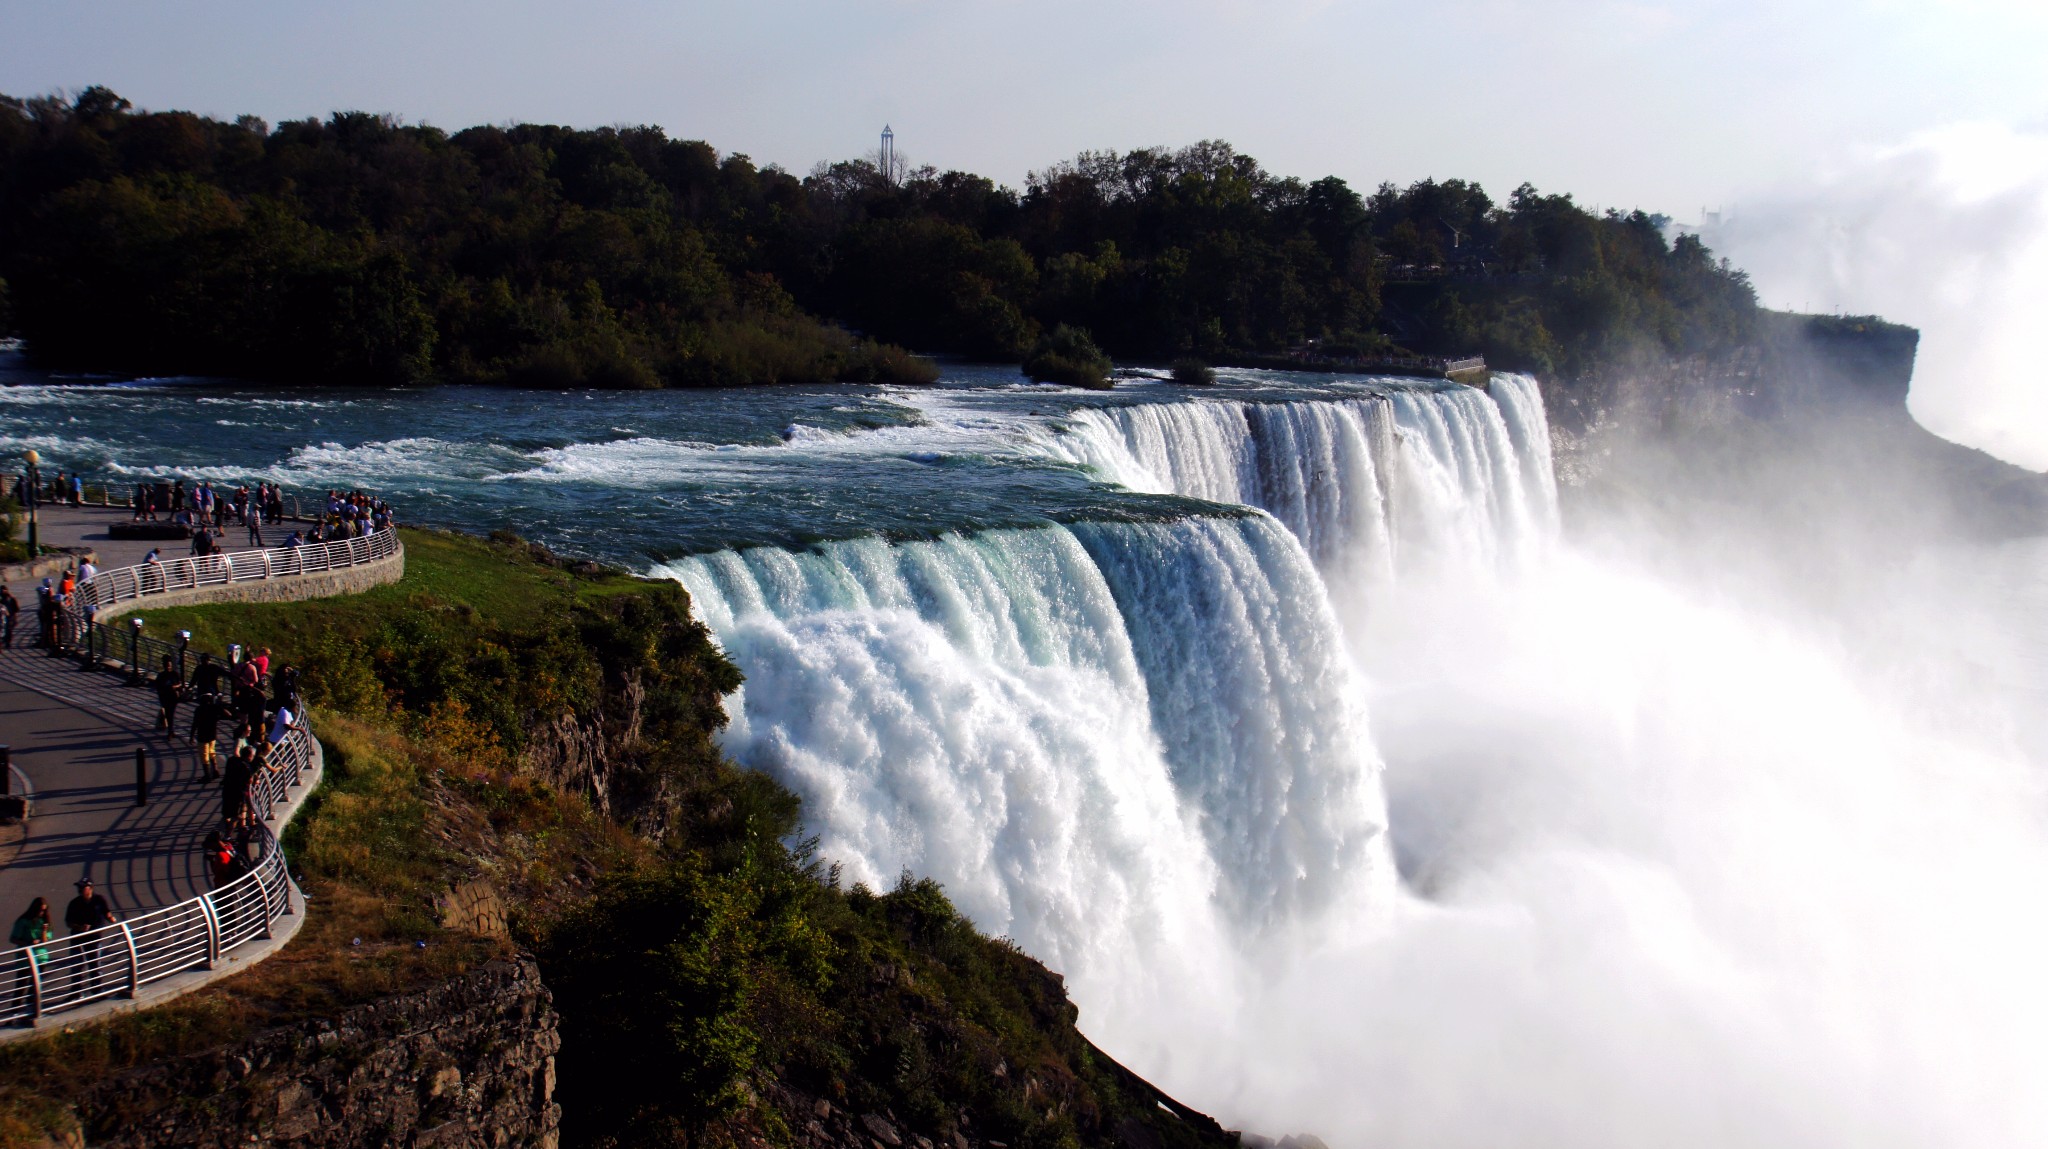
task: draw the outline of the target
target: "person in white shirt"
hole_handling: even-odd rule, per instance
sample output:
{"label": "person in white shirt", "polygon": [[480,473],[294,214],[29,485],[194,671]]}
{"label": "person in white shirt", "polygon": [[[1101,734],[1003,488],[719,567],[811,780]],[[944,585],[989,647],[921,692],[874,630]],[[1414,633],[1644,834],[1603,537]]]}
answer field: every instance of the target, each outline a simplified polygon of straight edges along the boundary
{"label": "person in white shirt", "polygon": [[273,747],[284,740],[296,724],[295,716],[289,708],[281,706],[275,712],[267,741]]}

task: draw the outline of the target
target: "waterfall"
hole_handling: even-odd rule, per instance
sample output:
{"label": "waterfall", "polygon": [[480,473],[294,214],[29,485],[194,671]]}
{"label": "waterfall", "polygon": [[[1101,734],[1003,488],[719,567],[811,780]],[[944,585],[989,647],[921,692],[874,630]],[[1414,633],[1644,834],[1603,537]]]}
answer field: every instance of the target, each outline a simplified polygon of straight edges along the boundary
{"label": "waterfall", "polygon": [[1281,520],[1326,571],[1356,559],[1381,574],[1393,552],[1376,460],[1389,457],[1393,431],[1390,404],[1381,399],[1266,403],[1212,401],[1076,410],[1063,433],[1048,437],[1042,447],[1049,455],[1088,467],[1105,480],[1139,491],[1174,494],[1259,508]]}
{"label": "waterfall", "polygon": [[1105,480],[1140,491],[1177,494],[1268,511],[1302,541],[1328,582],[1349,587],[1444,563],[1479,569],[1522,561],[1556,533],[1557,506],[1547,427],[1536,382],[1524,375],[1495,375],[1488,392],[1466,387],[1393,389],[1383,395],[1277,402],[1219,399],[1078,410],[1040,445],[1044,454],[1086,467]]}
{"label": "waterfall", "polygon": [[1255,970],[1371,929],[1398,900],[1381,768],[1340,607],[1436,561],[1485,568],[1509,562],[1545,538],[1556,515],[1541,408],[1531,382],[1500,376],[1491,394],[1464,387],[1263,403],[1211,399],[1078,410],[1032,432],[1026,447],[1134,489],[1239,504],[1251,512],[1156,522],[1087,522],[892,542],[872,537],[792,549],[764,547],[697,555],[666,565],[748,681],[730,701],[725,747],[738,762],[774,775],[803,797],[808,830],[851,880],[885,884],[905,869],[939,879],[965,915],[1064,972],[1095,1033],[1149,1072],[1214,1078],[1219,1054],[1260,995]]}
{"label": "waterfall", "polygon": [[1358,690],[1317,577],[1300,545],[1268,517],[994,531],[898,543],[865,538],[796,552],[769,547],[696,556],[668,567],[749,680],[732,702],[726,748],[740,762],[772,773],[801,794],[822,850],[860,881],[887,881],[903,868],[939,876],[968,916],[1085,980],[1138,938],[1173,944],[1364,899],[1393,880],[1384,845],[1384,808]]}
{"label": "waterfall", "polygon": [[1152,523],[1089,523],[892,543],[872,537],[792,550],[765,547],[695,556],[667,566],[749,681],[732,703],[728,751],[797,790],[824,852],[860,881],[886,882],[905,867],[941,878],[970,917],[1076,973],[1109,961],[1129,928],[1156,938],[1312,920],[1391,888],[1384,802],[1362,694],[1328,588],[1370,587],[1430,555],[1490,564],[1541,537],[1556,512],[1540,404],[1531,381],[1505,375],[1488,393],[1464,387],[1270,403],[1206,400],[1077,410],[1037,447],[1132,488],[1242,504],[1267,513]]}

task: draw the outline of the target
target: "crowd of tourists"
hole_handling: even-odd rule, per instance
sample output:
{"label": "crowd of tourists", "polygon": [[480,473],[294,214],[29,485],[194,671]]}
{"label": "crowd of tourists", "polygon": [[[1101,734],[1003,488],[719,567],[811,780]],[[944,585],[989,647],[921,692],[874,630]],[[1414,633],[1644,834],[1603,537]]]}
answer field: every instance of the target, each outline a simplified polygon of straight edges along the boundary
{"label": "crowd of tourists", "polygon": [[[151,684],[158,702],[154,727],[173,741],[187,741],[194,750],[196,783],[219,785],[219,816],[199,847],[216,890],[249,872],[264,848],[256,832],[269,806],[264,797],[266,776],[287,770],[285,743],[304,721],[295,668],[272,666],[272,652],[264,647],[245,657],[237,646],[224,663],[203,652],[188,684],[174,658],[166,657]],[[63,923],[72,935],[85,934],[119,920],[104,893],[96,892],[89,876],[76,883],[78,893],[67,906]],[[55,937],[48,900],[36,896],[11,928],[10,941],[17,947],[35,947],[38,964],[46,965],[52,957],[46,945]],[[89,937],[73,944],[60,975],[83,983],[99,973],[99,941]],[[179,711],[189,700],[193,710],[189,726],[179,726]],[[16,984],[17,1000],[26,992],[26,984]]]}
{"label": "crowd of tourists", "polygon": [[[191,553],[196,556],[219,553],[224,549],[220,542],[230,526],[243,527],[250,547],[265,547],[264,526],[276,528],[286,520],[285,496],[280,486],[260,481],[253,491],[245,483],[229,491],[215,488],[208,479],[189,489],[182,478],[168,483],[136,482],[131,500],[132,516],[136,521],[167,521],[186,528],[191,538]],[[395,523],[390,504],[361,491],[330,490],[308,528],[292,531],[282,542],[288,547],[368,536]],[[305,509],[294,501],[294,510],[301,513]]]}
{"label": "crowd of tourists", "polygon": [[[193,748],[195,782],[219,787],[219,816],[200,846],[215,889],[249,872],[261,855],[257,832],[268,809],[266,779],[289,768],[287,743],[304,722],[296,668],[275,665],[268,647],[247,654],[237,645],[223,661],[202,652],[188,682],[180,659],[166,656],[151,684],[157,699],[156,730]],[[181,479],[167,484],[137,482],[132,516],[138,521],[172,521],[190,529],[193,555],[220,554],[218,540],[231,525],[245,528],[251,546],[265,546],[263,528],[285,522],[285,499],[280,487],[266,482],[225,491],[204,480],[191,488]],[[396,526],[391,505],[362,491],[327,491],[325,506],[281,542],[286,548],[361,537]],[[38,645],[57,646],[59,617],[100,571],[85,558],[60,575],[44,578],[38,589]],[[64,924],[72,934],[83,934],[118,921],[111,904],[87,877],[65,909]],[[46,945],[54,939],[51,906],[38,896],[14,923],[9,939],[16,947],[34,947],[40,964],[51,958]],[[0,584],[0,647],[13,646],[23,606],[12,591]],[[74,945],[69,966],[82,978],[97,967],[97,944],[89,938]],[[83,502],[83,480],[61,474],[53,489],[76,504]],[[151,549],[143,565],[162,563],[161,550]],[[190,725],[179,725],[180,710],[190,704]]]}
{"label": "crowd of tourists", "polygon": [[[285,521],[285,499],[280,486],[260,481],[253,490],[244,484],[225,494],[206,479],[189,488],[182,478],[166,483],[137,481],[132,494],[132,517],[139,521],[159,521],[160,509],[171,523],[187,528],[190,536],[189,551],[194,558],[226,554],[222,540],[230,526],[241,525],[251,548],[266,547],[264,526],[276,528]],[[297,520],[308,524],[294,529],[278,544],[287,549],[364,537],[396,526],[391,504],[362,491],[329,490],[315,515]],[[37,646],[54,647],[61,614],[72,607],[74,593],[97,575],[97,567],[87,558],[56,576],[44,577],[37,591]],[[0,587],[0,648],[13,646],[23,605],[12,593]],[[66,478],[61,472],[53,490],[75,493],[73,502],[83,501],[83,480],[74,474]],[[144,567],[160,566],[165,559],[161,548],[151,548],[141,561]],[[294,500],[295,512],[305,509]]]}
{"label": "crowd of tourists", "polygon": [[[219,784],[220,818],[203,845],[216,888],[246,872],[250,840],[268,807],[262,798],[266,776],[286,770],[283,746],[304,720],[298,696],[298,671],[288,666],[273,669],[271,651],[264,647],[245,657],[236,646],[225,664],[202,652],[189,684],[184,681],[172,659],[166,658],[153,684],[160,704],[155,727],[173,739],[185,737],[194,749],[200,782]],[[188,699],[194,706],[190,725],[181,736],[177,712]]]}

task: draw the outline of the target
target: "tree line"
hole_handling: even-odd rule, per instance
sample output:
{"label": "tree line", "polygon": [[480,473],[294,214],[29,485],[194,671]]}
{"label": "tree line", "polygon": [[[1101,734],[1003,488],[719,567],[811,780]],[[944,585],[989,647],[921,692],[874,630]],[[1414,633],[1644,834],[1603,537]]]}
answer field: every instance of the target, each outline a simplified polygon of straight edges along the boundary
{"label": "tree line", "polygon": [[1428,180],[1362,195],[1339,178],[1279,178],[1219,140],[1179,148],[1089,153],[1032,173],[1021,192],[970,173],[925,168],[886,174],[865,159],[819,165],[804,177],[650,127],[475,126],[455,133],[355,111],[277,125],[144,110],[96,86],[71,97],[0,98],[0,329],[18,332],[35,361],[54,368],[237,376],[288,382],[634,387],[931,379],[932,365],[908,352],[1067,363],[1096,351],[1134,361],[1262,362],[1289,355],[1330,361],[1393,351],[1486,355],[1493,365],[1573,378],[1649,357],[1713,353],[1746,339],[1757,309],[1747,278],[1654,215],[1588,209],[1524,185],[1497,204],[1476,183]]}

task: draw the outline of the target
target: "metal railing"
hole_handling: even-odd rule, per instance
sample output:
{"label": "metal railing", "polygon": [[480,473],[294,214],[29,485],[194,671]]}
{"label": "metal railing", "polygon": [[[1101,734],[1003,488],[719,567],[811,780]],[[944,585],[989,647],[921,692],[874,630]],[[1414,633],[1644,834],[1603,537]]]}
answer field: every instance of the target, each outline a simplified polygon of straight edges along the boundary
{"label": "metal railing", "polygon": [[358,538],[297,546],[173,558],[100,572],[77,591],[77,607],[90,614],[112,604],[166,592],[341,569],[378,561],[399,552],[397,530],[387,527]]}
{"label": "metal railing", "polygon": [[[253,778],[250,800],[257,824],[248,844],[258,852],[244,873],[197,897],[85,932],[0,952],[0,1025],[34,1025],[40,1018],[109,998],[135,998],[146,985],[195,970],[212,969],[228,951],[254,939],[269,939],[278,918],[294,913],[293,888],[280,843],[265,823],[313,763],[314,744],[302,720],[272,746],[264,768]],[[388,528],[363,537],[297,547],[191,557],[102,571],[76,590],[72,604],[58,610],[50,653],[79,657],[88,671],[119,661],[134,676],[173,657],[181,680],[187,675],[189,650],[132,632],[124,637],[92,622],[94,613],[108,605],[170,591],[344,568],[381,560],[401,551],[397,530]]]}
{"label": "metal railing", "polygon": [[250,843],[259,853],[244,873],[199,896],[102,927],[0,953],[0,1026],[33,1025],[42,1017],[113,997],[136,998],[144,986],[191,971],[213,969],[227,952],[253,939],[269,939],[278,918],[294,913],[293,888],[279,841],[263,822],[302,780],[312,761],[312,739],[301,724],[272,747],[268,763],[253,782],[251,798],[258,822]]}

